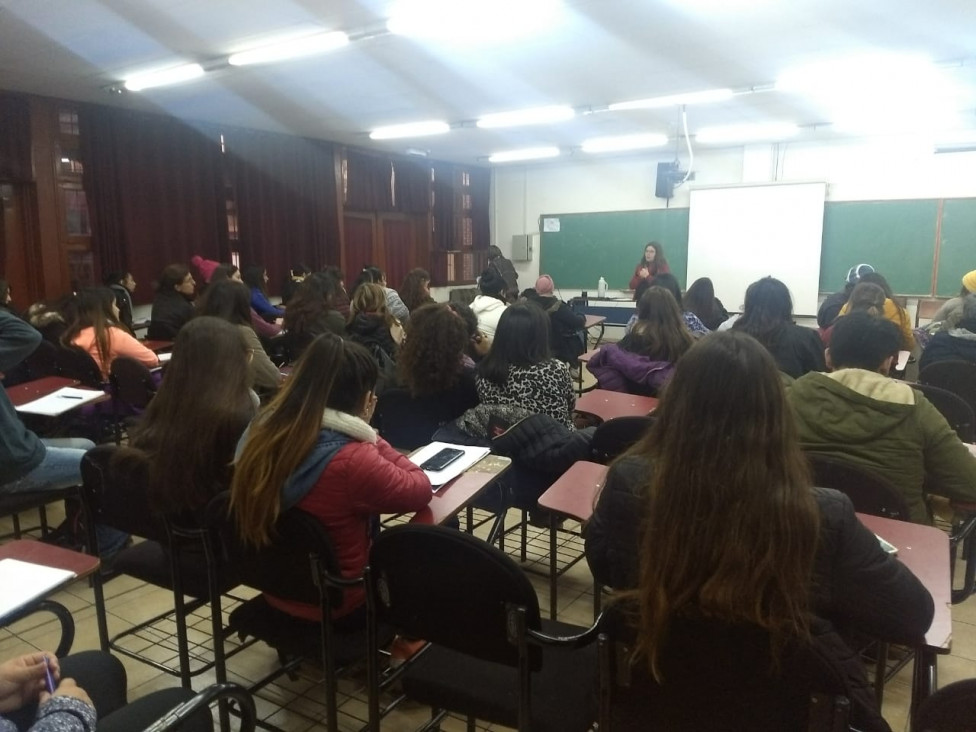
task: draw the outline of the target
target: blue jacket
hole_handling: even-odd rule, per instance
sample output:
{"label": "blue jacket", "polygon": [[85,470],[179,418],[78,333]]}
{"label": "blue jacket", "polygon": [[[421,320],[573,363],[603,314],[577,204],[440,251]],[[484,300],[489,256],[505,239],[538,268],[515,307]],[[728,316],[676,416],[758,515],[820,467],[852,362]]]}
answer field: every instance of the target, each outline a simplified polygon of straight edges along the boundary
{"label": "blue jacket", "polygon": [[273,320],[283,317],[285,313],[284,309],[274,306],[260,289],[256,287],[251,289],[251,307],[263,318],[267,320]]}

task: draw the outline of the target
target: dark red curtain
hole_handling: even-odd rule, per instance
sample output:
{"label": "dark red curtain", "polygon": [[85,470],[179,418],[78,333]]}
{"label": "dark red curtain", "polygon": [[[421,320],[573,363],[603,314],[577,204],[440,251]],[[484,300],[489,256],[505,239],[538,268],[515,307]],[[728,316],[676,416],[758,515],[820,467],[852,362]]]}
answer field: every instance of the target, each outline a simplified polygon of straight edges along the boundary
{"label": "dark red curtain", "polygon": [[135,294],[135,302],[149,302],[153,296],[151,284],[166,264],[188,262],[193,253],[217,260],[226,248],[227,228],[226,205],[220,148],[215,128],[195,128],[175,118],[91,105],[79,105],[79,122],[84,180],[93,232],[93,248],[101,274],[114,270],[130,270],[139,284]]}
{"label": "dark red curtain", "polygon": [[432,209],[433,223],[434,228],[432,246],[432,250],[452,250],[460,248],[457,233],[457,225],[455,216],[456,196],[454,180],[455,176],[455,166],[451,164],[435,162],[433,166],[434,172],[434,201]]}
{"label": "dark red curtain", "polygon": [[231,129],[224,132],[228,183],[237,202],[239,240],[242,267],[259,262],[268,269],[271,291],[275,292],[293,264],[303,263],[315,270],[339,262],[339,231],[332,143],[292,136],[242,129]]}
{"label": "dark red curtain", "polygon": [[392,195],[393,168],[391,158],[386,155],[379,155],[349,148],[346,153],[346,185],[345,208],[351,210],[380,213],[390,212],[394,210]]}
{"label": "dark red curtain", "polygon": [[426,270],[426,263],[414,262],[413,237],[414,222],[410,220],[386,218],[381,220],[385,255],[385,269],[388,286],[395,289],[400,287],[407,273],[416,266],[423,266]]}
{"label": "dark red curtain", "polygon": [[405,213],[426,214],[430,206],[431,176],[431,167],[429,163],[406,159],[394,159],[393,164],[395,179],[394,191],[395,195],[395,210]]}
{"label": "dark red curtain", "polygon": [[15,182],[28,182],[33,181],[31,154],[30,107],[27,97],[10,94],[0,94],[0,181]]}
{"label": "dark red curtain", "polygon": [[374,217],[370,216],[365,217],[348,215],[344,219],[344,238],[347,285],[350,289],[359,275],[366,264],[377,264],[374,259]]}
{"label": "dark red curtain", "polygon": [[469,190],[471,197],[471,214],[473,230],[472,247],[476,250],[486,250],[490,245],[490,196],[491,174],[490,170],[485,168],[468,168],[470,177]]}

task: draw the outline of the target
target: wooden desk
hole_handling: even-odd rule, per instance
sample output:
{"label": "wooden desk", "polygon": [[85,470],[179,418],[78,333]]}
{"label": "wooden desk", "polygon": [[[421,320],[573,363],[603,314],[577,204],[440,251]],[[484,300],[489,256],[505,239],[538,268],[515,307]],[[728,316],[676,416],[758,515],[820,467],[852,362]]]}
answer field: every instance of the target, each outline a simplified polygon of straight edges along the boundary
{"label": "wooden desk", "polygon": [[[25,596],[18,599],[18,607],[0,618],[0,624],[11,622],[24,614],[26,608],[33,607],[45,596],[78,579],[82,579],[92,574],[100,568],[100,561],[98,557],[74,551],[39,541],[22,539],[11,541],[0,546],[0,559],[12,559],[74,572],[76,576],[65,580],[62,584],[51,588],[44,593]],[[4,593],[16,593],[17,587],[4,587]]]}
{"label": "wooden desk", "polygon": [[171,349],[173,346],[173,341],[159,340],[143,340],[142,343],[146,348],[155,352],[165,351]]}
{"label": "wooden desk", "polygon": [[14,407],[18,407],[48,395],[64,387],[77,387],[81,381],[63,377],[51,376],[12,386],[6,389],[7,395]]}
{"label": "wooden desk", "polygon": [[511,465],[511,460],[505,457],[488,454],[459,476],[442,487],[433,495],[430,503],[411,518],[410,523],[418,523],[431,525],[443,523],[469,505]]}
{"label": "wooden desk", "polygon": [[915,655],[910,716],[914,717],[918,706],[937,687],[937,655],[950,653],[952,636],[951,599],[951,580],[949,556],[949,536],[939,528],[862,514],[858,513],[858,518],[867,528],[896,546],[899,550],[896,556],[922,583],[933,597],[935,608],[933,621]]}
{"label": "wooden desk", "polygon": [[634,395],[600,389],[594,389],[582,395],[576,400],[575,410],[595,415],[604,421],[617,417],[628,416],[645,416],[657,407],[658,398]]}
{"label": "wooden desk", "polygon": [[601,343],[603,336],[604,338],[606,316],[601,315],[585,314],[584,330],[587,331],[587,342],[589,329],[599,326],[599,334],[596,338],[594,345],[596,348]]}
{"label": "wooden desk", "polygon": [[[604,465],[587,461],[577,461],[538,498],[539,506],[550,511],[550,525],[549,530],[550,546],[549,550],[550,564],[550,619],[555,620],[557,616],[557,603],[558,577],[583,558],[583,554],[568,563],[560,573],[558,569],[557,554],[557,543],[558,521],[560,517],[569,517],[582,523],[588,520],[592,515],[597,495],[604,482],[608,468]],[[594,583],[594,619],[599,613],[601,588]]]}

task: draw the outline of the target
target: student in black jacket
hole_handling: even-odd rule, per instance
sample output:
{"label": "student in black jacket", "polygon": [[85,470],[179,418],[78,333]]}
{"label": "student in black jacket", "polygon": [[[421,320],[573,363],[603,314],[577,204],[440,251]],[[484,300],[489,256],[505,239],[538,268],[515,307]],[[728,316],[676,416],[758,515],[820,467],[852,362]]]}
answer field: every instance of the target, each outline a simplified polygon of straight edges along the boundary
{"label": "student in black jacket", "polygon": [[583,329],[585,322],[585,316],[574,311],[564,302],[554,295],[554,282],[548,274],[543,274],[537,279],[534,290],[526,290],[524,294],[526,300],[539,306],[548,314],[550,322],[550,346],[554,357],[575,366],[579,355],[585,351],[585,335]]}
{"label": "student in black jacket", "polygon": [[187,267],[181,264],[174,264],[166,267],[161,274],[157,288],[157,293],[152,306],[148,337],[152,339],[173,340],[179,331],[195,314],[192,303],[195,293],[195,282]]}

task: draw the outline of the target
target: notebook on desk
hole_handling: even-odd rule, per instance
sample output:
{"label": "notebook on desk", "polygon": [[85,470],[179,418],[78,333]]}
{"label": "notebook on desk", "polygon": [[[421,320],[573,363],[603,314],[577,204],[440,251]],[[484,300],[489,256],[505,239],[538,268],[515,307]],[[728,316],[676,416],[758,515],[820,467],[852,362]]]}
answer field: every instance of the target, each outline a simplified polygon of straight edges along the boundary
{"label": "notebook on desk", "polygon": [[3,589],[0,599],[0,620],[46,595],[75,578],[77,574],[69,570],[61,569],[15,559],[7,558],[0,560],[0,585]]}
{"label": "notebook on desk", "polygon": [[45,416],[57,416],[90,402],[101,399],[106,396],[104,392],[92,389],[83,389],[71,387],[63,387],[45,396],[16,407],[16,410],[20,412]]}

